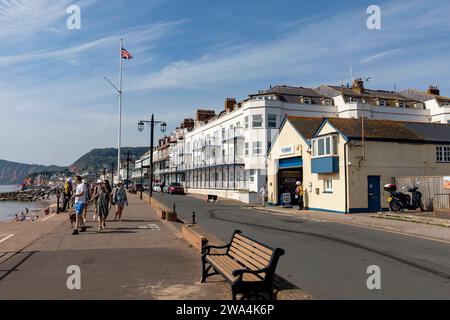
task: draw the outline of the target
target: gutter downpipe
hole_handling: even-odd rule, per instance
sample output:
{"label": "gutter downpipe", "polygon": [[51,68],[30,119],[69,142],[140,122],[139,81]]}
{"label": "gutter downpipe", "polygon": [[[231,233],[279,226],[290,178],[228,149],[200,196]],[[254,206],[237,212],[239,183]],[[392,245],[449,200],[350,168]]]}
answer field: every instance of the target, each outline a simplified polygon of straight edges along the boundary
{"label": "gutter downpipe", "polygon": [[349,214],[348,197],[348,166],[348,154],[347,156],[348,150],[348,142],[346,142],[344,146],[344,157],[345,181],[345,210],[346,214]]}

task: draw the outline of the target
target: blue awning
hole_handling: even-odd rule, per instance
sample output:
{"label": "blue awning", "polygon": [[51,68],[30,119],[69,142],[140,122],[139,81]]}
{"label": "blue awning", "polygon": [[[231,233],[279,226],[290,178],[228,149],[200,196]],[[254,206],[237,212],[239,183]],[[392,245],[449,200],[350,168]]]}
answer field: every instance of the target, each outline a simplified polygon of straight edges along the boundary
{"label": "blue awning", "polygon": [[293,168],[298,168],[303,167],[303,161],[302,157],[294,157],[296,158],[280,159],[279,162],[279,167],[280,169]]}

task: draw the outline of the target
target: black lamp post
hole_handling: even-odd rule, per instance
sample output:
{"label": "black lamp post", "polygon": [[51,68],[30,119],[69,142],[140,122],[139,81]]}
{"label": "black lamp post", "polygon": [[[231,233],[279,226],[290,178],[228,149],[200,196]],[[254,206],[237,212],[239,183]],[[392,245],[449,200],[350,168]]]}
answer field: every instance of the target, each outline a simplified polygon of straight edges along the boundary
{"label": "black lamp post", "polygon": [[160,124],[160,128],[162,133],[166,132],[167,128],[167,124],[165,122],[159,121],[155,121],[154,117],[153,113],[150,121],[140,121],[138,124],[138,131],[143,132],[145,128],[145,124],[151,125],[150,126],[150,146],[149,155],[150,161],[149,188],[149,195],[151,199],[153,195],[153,177],[154,165],[153,160],[154,138],[154,131],[155,125]]}

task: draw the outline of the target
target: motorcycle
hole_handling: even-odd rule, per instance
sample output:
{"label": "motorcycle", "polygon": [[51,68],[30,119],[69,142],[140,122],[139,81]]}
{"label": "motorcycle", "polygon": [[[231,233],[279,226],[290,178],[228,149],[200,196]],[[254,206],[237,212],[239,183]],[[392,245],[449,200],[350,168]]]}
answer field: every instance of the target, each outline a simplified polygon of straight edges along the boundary
{"label": "motorcycle", "polygon": [[422,202],[422,193],[418,191],[420,183],[413,186],[415,187],[404,187],[403,189],[412,194],[411,195],[401,192],[397,192],[397,186],[393,184],[389,184],[384,187],[385,191],[390,192],[390,196],[388,200],[389,206],[391,211],[396,212],[403,212],[406,210],[416,210],[420,208],[422,212],[426,210]]}

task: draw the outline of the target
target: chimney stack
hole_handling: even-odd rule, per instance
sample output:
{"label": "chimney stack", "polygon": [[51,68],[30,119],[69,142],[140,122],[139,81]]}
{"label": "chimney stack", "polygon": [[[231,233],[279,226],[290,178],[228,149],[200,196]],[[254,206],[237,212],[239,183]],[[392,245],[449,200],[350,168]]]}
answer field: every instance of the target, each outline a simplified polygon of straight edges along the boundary
{"label": "chimney stack", "polygon": [[431,95],[435,95],[439,96],[440,95],[440,91],[438,87],[439,86],[436,86],[430,85],[428,90],[427,93]]}
{"label": "chimney stack", "polygon": [[182,129],[186,129],[190,130],[194,128],[194,124],[195,124],[194,120],[191,118],[187,119],[185,119],[181,125],[181,127]]}
{"label": "chimney stack", "polygon": [[361,94],[364,92],[364,81],[360,78],[358,78],[353,81],[353,83],[352,88],[354,92]]}
{"label": "chimney stack", "polygon": [[234,110],[237,103],[236,99],[234,98],[227,98],[225,102],[225,110],[228,114],[228,112],[232,112]]}
{"label": "chimney stack", "polygon": [[208,110],[198,109],[196,115],[196,122],[197,124],[206,123],[212,118],[216,115],[214,110]]}

